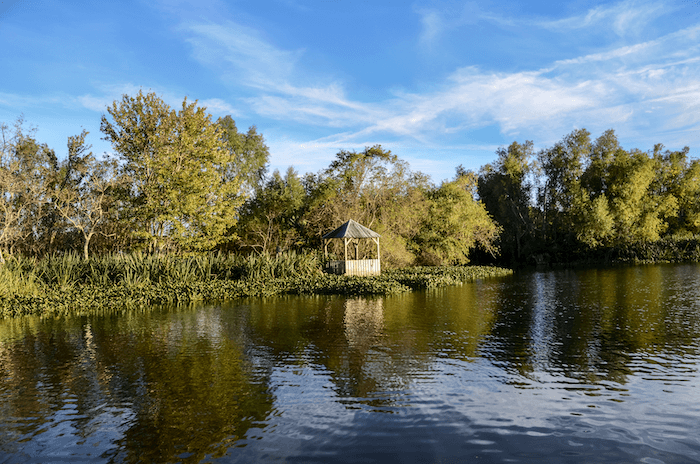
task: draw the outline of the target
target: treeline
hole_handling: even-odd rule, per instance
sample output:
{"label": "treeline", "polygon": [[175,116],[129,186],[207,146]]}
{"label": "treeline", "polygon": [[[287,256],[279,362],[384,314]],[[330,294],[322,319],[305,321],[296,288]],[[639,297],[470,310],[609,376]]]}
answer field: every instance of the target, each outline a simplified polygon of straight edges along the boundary
{"label": "treeline", "polygon": [[86,142],[87,131],[68,139],[68,157],[58,160],[53,149],[37,141],[32,130],[25,130],[21,119],[12,127],[3,124],[0,157],[0,261],[9,255],[41,256],[77,250],[87,259],[90,253],[145,251],[151,253],[219,251],[263,254],[280,250],[320,248],[321,236],[351,218],[382,234],[382,258],[388,267],[412,264],[467,263],[470,251],[477,246],[494,255],[499,229],[476,198],[477,176],[466,172],[451,181],[434,187],[425,175],[410,171],[408,164],[378,145],[358,152],[341,151],[326,170],[301,176],[291,168],[285,174],[267,173],[269,150],[254,127],[240,134],[230,116],[214,120],[203,108],[184,100],[180,109],[173,109],[153,93],[132,96],[125,95],[108,107],[101,120],[101,133],[113,146],[113,156],[102,159],[93,154]]}
{"label": "treeline", "polygon": [[[497,151],[497,161],[480,169],[478,193],[492,217],[504,228],[499,241],[502,261],[514,263],[593,261],[641,261],[698,259],[700,243],[695,237],[700,230],[700,161],[689,158],[687,147],[680,151],[668,151],[659,143],[649,152],[622,149],[613,130],[609,130],[594,141],[585,129],[574,131],[552,146],[535,153],[532,142],[514,143]],[[671,256],[667,251],[672,249],[678,251]]]}
{"label": "treeline", "polygon": [[267,173],[269,149],[255,127],[240,133],[230,115],[214,121],[204,108],[185,100],[174,110],[153,93],[125,96],[108,107],[101,120],[101,132],[113,149],[112,157],[95,157],[86,141],[87,132],[68,138],[68,157],[59,161],[52,149],[36,140],[34,131],[25,129],[21,119],[12,127],[2,124],[0,158],[0,261],[12,253],[37,257],[76,250],[83,255],[138,251],[153,253],[219,251],[267,254],[282,250],[319,249],[322,235],[351,218],[382,234],[382,259],[388,266],[464,264],[470,261],[509,263],[562,262],[585,258],[608,259],[634,255],[636,247],[649,251],[661,239],[694,237],[700,227],[700,163],[688,157],[688,149],[671,152],[658,145],[650,152],[622,149],[612,130],[593,141],[586,130],[576,130],[551,147],[535,152],[533,142],[514,143],[497,151],[497,160],[474,173],[458,167],[454,178],[434,186],[425,174],[411,171],[407,163],[380,146],[368,147],[361,152],[341,150],[326,170],[300,175],[291,167],[284,173]]}

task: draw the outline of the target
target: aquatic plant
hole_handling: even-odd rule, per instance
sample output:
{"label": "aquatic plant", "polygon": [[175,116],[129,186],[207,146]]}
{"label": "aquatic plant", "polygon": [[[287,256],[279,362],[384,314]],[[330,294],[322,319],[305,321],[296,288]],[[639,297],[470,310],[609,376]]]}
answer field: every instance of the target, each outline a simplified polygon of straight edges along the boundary
{"label": "aquatic plant", "polygon": [[291,252],[273,256],[265,254],[246,256],[219,254],[207,254],[186,256],[134,254],[112,254],[86,260],[75,254],[57,255],[40,260],[23,258],[13,259],[0,268],[0,317],[11,317],[27,314],[36,314],[45,316],[82,313],[100,310],[127,310],[159,304],[182,304],[194,301],[219,301],[245,297],[257,297],[292,294],[383,295],[456,284],[473,279],[507,275],[513,271],[501,268],[473,266],[419,267],[387,270],[380,276],[363,277],[334,275],[322,272],[322,259],[317,253],[297,253]]}

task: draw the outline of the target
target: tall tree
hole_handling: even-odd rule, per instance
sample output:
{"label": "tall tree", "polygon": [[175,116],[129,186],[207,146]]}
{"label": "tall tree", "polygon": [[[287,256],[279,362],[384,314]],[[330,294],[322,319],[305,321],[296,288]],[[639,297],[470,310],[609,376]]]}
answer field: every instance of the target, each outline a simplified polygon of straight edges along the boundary
{"label": "tall tree", "polygon": [[121,160],[121,176],[129,188],[123,192],[136,234],[146,240],[148,248],[154,251],[169,247],[198,250],[210,249],[224,239],[224,232],[236,223],[236,210],[244,200],[240,194],[241,179],[235,175],[226,178],[236,160],[225,145],[218,125],[214,124],[205,109],[184,99],[180,111],[174,111],[154,93],[143,94],[140,90],[136,97],[124,95],[120,101],[116,101],[107,109],[112,121],[104,114],[101,121],[101,129]]}
{"label": "tall tree", "polygon": [[678,202],[677,198],[684,169],[682,157],[677,153],[663,155],[661,146],[657,145],[651,154],[636,150],[626,151],[619,144],[614,131],[608,130],[593,143],[589,163],[582,175],[580,184],[582,190],[580,206],[575,212],[576,220],[572,226],[579,240],[591,247],[602,245],[620,245],[641,241],[656,241],[667,228],[669,218],[676,216]]}
{"label": "tall tree", "polygon": [[477,246],[494,255],[498,252],[496,244],[501,229],[489,215],[483,203],[474,198],[473,193],[476,189],[477,177],[473,172],[459,172],[453,181],[443,183],[437,188],[432,189],[427,193],[429,208],[420,231],[415,240],[419,251],[420,261],[424,264],[440,265],[445,264],[468,264],[471,251]]}
{"label": "tall tree", "polygon": [[418,233],[426,208],[424,191],[428,186],[427,177],[420,173],[411,172],[407,163],[379,145],[365,148],[362,152],[341,150],[328,168],[318,175],[305,178],[308,197],[303,219],[309,238],[319,240],[322,234],[331,230],[349,219],[353,219],[373,229],[382,235],[383,260],[389,265],[403,266],[416,260],[409,242]]}
{"label": "tall tree", "polygon": [[247,133],[238,132],[235,122],[230,115],[217,119],[217,124],[221,129],[222,139],[232,161],[229,165],[229,169],[226,173],[226,177],[240,183],[243,192],[247,194],[251,193],[264,182],[269,158],[269,149],[265,144],[262,134],[257,133],[256,126],[251,126]]}
{"label": "tall tree", "polygon": [[53,203],[59,215],[73,228],[81,234],[83,241],[82,248],[84,259],[89,259],[89,245],[91,240],[107,218],[109,208],[113,201],[112,194],[117,185],[116,172],[116,163],[111,160],[97,160],[90,150],[91,146],[84,143],[88,132],[84,130],[80,135],[69,137],[68,142],[68,156],[61,166],[62,180],[56,183],[53,198]]}
{"label": "tall tree", "polygon": [[581,184],[581,176],[590,156],[591,145],[590,134],[586,129],[577,129],[566,136],[552,147],[541,151],[538,155],[538,163],[544,182],[538,193],[538,205],[542,213],[540,228],[542,237],[547,243],[559,244],[563,243],[566,247],[570,247],[577,241],[573,229],[577,212],[584,207],[585,201]]}
{"label": "tall tree", "polygon": [[28,251],[39,251],[35,245],[38,241],[38,225],[48,209],[47,188],[47,179],[51,170],[58,162],[54,152],[44,144],[38,143],[33,136],[33,130],[25,132],[23,128],[23,120],[20,116],[12,129],[5,124],[0,124],[0,193],[0,263],[4,261],[3,252],[8,253],[16,246],[22,246]]}
{"label": "tall tree", "polygon": [[496,153],[498,157],[494,163],[482,167],[478,181],[478,189],[479,197],[495,220],[499,224],[503,227],[504,232],[500,238],[500,247],[502,253],[509,256],[514,260],[520,260],[523,254],[523,240],[533,235],[534,226],[530,212],[533,185],[531,175],[534,169],[532,158],[534,151],[532,141],[527,141],[523,144],[514,141],[508,148],[499,148]]}
{"label": "tall tree", "polygon": [[271,177],[264,185],[257,188],[253,197],[246,201],[241,209],[239,222],[237,228],[241,246],[245,248],[251,248],[262,253],[271,252],[278,247],[287,248],[293,245],[301,239],[298,223],[303,205],[306,199],[306,194],[303,184],[296,171],[291,166],[283,176],[276,170]]}

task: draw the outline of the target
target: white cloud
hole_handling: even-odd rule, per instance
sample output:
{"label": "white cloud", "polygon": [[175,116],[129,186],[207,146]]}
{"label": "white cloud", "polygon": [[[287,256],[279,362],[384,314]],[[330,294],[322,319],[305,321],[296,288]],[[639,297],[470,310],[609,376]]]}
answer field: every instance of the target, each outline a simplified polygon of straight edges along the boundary
{"label": "white cloud", "polygon": [[[647,123],[651,117],[659,127],[669,129],[680,113],[690,122],[696,119],[691,113],[697,107],[696,90],[700,82],[700,58],[698,54],[698,37],[700,27],[691,27],[651,41],[556,62],[544,69],[517,73],[501,73],[470,67],[459,69],[437,90],[430,93],[402,93],[376,103],[353,102],[343,95],[336,98],[324,98],[312,92],[295,92],[296,87],[288,83],[283,94],[252,97],[250,101],[259,113],[269,117],[342,128],[357,128],[352,132],[343,131],[343,140],[350,141],[388,134],[431,142],[442,135],[497,124],[506,136],[525,136],[532,138],[556,139],[575,127],[588,127],[596,131],[613,127],[632,136],[648,137]],[[653,102],[654,110],[650,117],[646,110]]]}
{"label": "white cloud", "polygon": [[[626,40],[624,44],[564,60],[555,60],[540,69],[511,72],[468,66],[455,70],[444,82],[432,83],[428,92],[410,91],[387,93],[381,100],[366,102],[349,95],[343,82],[334,76],[324,77],[304,69],[304,50],[286,50],[274,45],[254,29],[231,22],[183,25],[195,59],[218,72],[223,81],[243,92],[238,102],[243,102],[247,111],[277,121],[307,125],[330,135],[310,141],[267,138],[273,155],[272,163],[293,164],[303,171],[323,167],[340,148],[356,149],[382,142],[389,148],[403,147],[420,166],[430,166],[418,151],[454,153],[447,145],[461,145],[466,153],[472,149],[464,141],[471,130],[496,126],[505,137],[527,138],[542,144],[552,143],[576,127],[586,127],[594,133],[613,127],[621,137],[647,143],[662,141],[668,145],[697,144],[700,125],[700,25],[644,41]],[[618,34],[624,34],[631,18],[646,22],[658,8],[658,3],[625,1],[611,6],[590,10],[584,15],[551,22],[539,21],[539,27],[568,34],[572,27],[596,29],[606,24],[616,26]],[[448,29],[477,17],[474,9],[449,21],[436,12],[424,11],[422,38],[426,43],[437,39]],[[94,111],[101,111],[123,93],[134,93],[138,88],[128,85],[102,88],[103,96],[87,94],[77,98],[79,104]],[[226,99],[211,98],[199,102],[213,112],[237,115],[235,107]],[[179,105],[181,98],[167,93],[163,98],[173,105]],[[668,135],[669,139],[660,140],[660,134]],[[483,12],[480,17],[495,20]]]}
{"label": "white cloud", "polygon": [[225,101],[221,99],[217,98],[212,98],[204,100],[198,102],[198,106],[206,107],[207,111],[216,115],[227,115],[236,116],[239,114],[235,108]]}

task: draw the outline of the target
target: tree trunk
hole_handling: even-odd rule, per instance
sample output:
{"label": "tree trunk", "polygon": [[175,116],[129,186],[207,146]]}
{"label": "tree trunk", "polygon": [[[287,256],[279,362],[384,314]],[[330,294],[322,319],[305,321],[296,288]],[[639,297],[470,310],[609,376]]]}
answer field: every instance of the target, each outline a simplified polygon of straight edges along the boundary
{"label": "tree trunk", "polygon": [[84,235],[85,241],[84,239],[83,255],[86,262],[89,258],[89,242],[93,234],[94,233],[90,233],[86,235]]}

